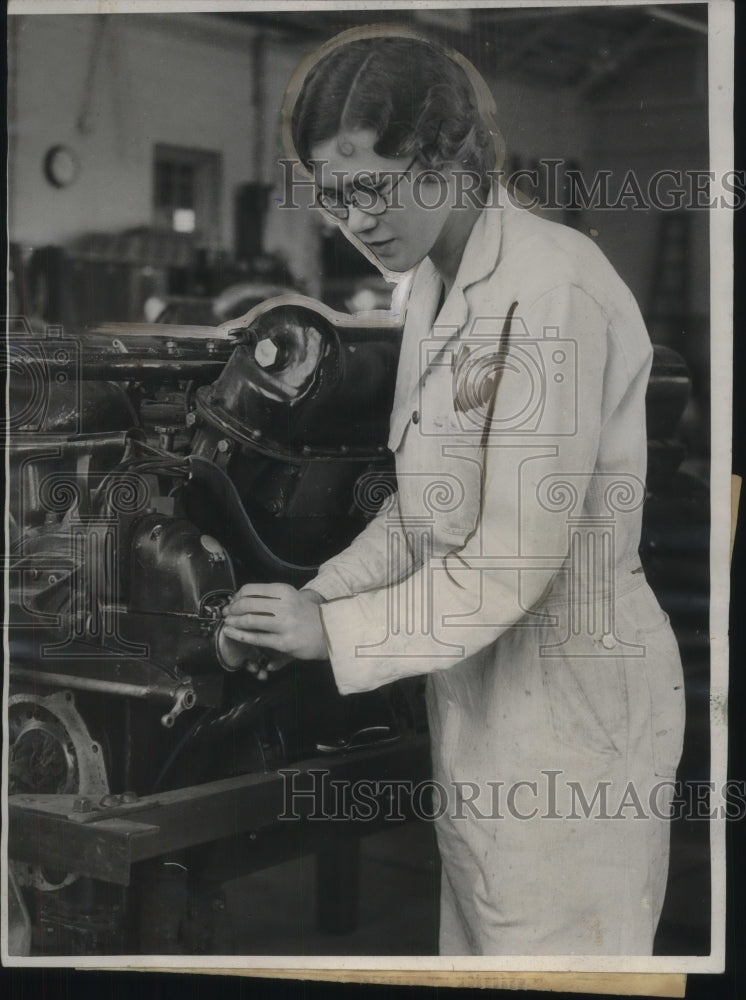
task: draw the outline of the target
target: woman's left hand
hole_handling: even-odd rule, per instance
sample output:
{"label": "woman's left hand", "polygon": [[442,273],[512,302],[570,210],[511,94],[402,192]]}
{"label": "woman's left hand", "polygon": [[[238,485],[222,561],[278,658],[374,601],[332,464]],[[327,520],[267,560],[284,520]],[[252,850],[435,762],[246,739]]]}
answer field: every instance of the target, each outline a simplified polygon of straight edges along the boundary
{"label": "woman's left hand", "polygon": [[321,599],[314,592],[298,590],[287,584],[246,584],[240,588],[223,611],[225,636],[237,641],[274,650],[291,658],[315,660],[328,658],[328,651],[318,607]]}

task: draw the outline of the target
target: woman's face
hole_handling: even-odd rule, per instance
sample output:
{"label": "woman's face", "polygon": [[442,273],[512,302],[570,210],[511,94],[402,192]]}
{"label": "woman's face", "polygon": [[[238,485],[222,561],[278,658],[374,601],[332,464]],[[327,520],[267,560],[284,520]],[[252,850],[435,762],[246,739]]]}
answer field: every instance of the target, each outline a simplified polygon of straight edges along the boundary
{"label": "woman's face", "polygon": [[[423,259],[446,248],[453,221],[453,175],[448,169],[434,173],[408,158],[386,159],[373,151],[376,135],[372,130],[348,130],[313,147],[312,155],[316,163],[315,181],[320,192],[339,198],[345,198],[349,213],[341,226],[364,244],[384,267],[395,272],[407,271]],[[369,190],[372,185],[385,201],[379,202],[380,214],[364,211],[364,206],[370,204]],[[362,182],[363,188],[359,201],[361,207],[348,201],[357,183],[358,191]]]}

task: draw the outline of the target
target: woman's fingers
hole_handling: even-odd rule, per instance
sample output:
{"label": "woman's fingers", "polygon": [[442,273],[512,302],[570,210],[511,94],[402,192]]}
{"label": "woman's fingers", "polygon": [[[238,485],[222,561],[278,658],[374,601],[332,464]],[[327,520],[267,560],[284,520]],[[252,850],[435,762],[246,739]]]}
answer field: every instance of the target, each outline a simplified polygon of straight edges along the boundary
{"label": "woman's fingers", "polygon": [[278,632],[286,628],[292,612],[286,601],[276,598],[268,598],[253,594],[235,598],[223,609],[223,614],[226,624],[246,629],[267,632]]}
{"label": "woman's fingers", "polygon": [[240,586],[233,599],[247,597],[254,597],[272,600],[278,600],[290,593],[295,593],[294,587],[284,584],[262,583],[251,583]]}
{"label": "woman's fingers", "polygon": [[267,680],[268,676],[268,672],[266,667],[254,662],[247,663],[247,671],[261,681]]}
{"label": "woman's fingers", "polygon": [[240,589],[222,611],[226,637],[245,643],[265,647],[298,659],[321,659],[328,653],[319,613],[318,600],[285,584],[245,584]]}
{"label": "woman's fingers", "polygon": [[252,631],[265,635],[273,633],[278,633],[283,630],[282,621],[275,616],[268,616],[260,613],[249,612],[241,614],[229,614],[224,616],[224,622],[226,626]]}
{"label": "woman's fingers", "polygon": [[259,680],[263,681],[267,680],[269,675],[279,671],[292,661],[293,657],[287,654],[276,651],[269,657],[262,653],[258,659],[248,661],[245,665],[246,670]]}
{"label": "woman's fingers", "polygon": [[234,597],[224,610],[224,614],[241,614],[252,613],[261,614],[269,617],[275,615],[283,603],[277,598],[266,598],[259,595],[250,594],[242,597],[238,596]]}
{"label": "woman's fingers", "polygon": [[[223,615],[225,619],[235,625],[241,624],[245,627],[253,627],[274,631],[278,631],[278,622],[286,621],[292,613],[291,603],[286,595],[274,596],[259,593],[254,589],[242,588],[246,593],[239,591],[223,610]],[[255,620],[239,622],[239,618],[249,616]]]}
{"label": "woman's fingers", "polygon": [[283,652],[282,636],[270,632],[258,631],[252,631],[242,627],[239,628],[232,625],[226,620],[224,627],[224,632],[225,636],[245,644],[270,648]]}
{"label": "woman's fingers", "polygon": [[277,672],[283,668],[294,659],[290,654],[275,652],[267,661],[264,665],[264,667],[268,673],[272,673]]}

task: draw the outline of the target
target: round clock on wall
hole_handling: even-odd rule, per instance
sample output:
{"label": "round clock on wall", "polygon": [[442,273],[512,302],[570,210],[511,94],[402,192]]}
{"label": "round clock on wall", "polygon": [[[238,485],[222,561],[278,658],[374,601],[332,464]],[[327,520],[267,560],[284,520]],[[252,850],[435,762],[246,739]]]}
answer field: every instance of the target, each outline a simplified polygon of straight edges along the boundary
{"label": "round clock on wall", "polygon": [[59,144],[50,148],[47,152],[44,159],[44,174],[49,183],[58,188],[63,188],[72,184],[77,177],[80,165],[76,154],[66,145]]}

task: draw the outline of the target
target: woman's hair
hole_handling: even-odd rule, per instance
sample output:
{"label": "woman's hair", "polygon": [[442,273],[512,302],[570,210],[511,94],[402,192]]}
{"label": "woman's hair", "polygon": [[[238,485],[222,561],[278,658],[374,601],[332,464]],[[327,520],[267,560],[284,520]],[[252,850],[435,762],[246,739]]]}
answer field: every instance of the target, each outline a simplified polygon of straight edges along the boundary
{"label": "woman's hair", "polygon": [[377,137],[373,152],[385,158],[414,157],[425,166],[435,170],[451,164],[476,173],[484,180],[496,165],[495,135],[481,116],[472,84],[462,66],[437,47],[416,37],[364,37],[335,47],[313,65],[305,77],[292,110],[291,133],[296,153],[306,167],[310,166],[312,148],[346,130],[372,130]]}

